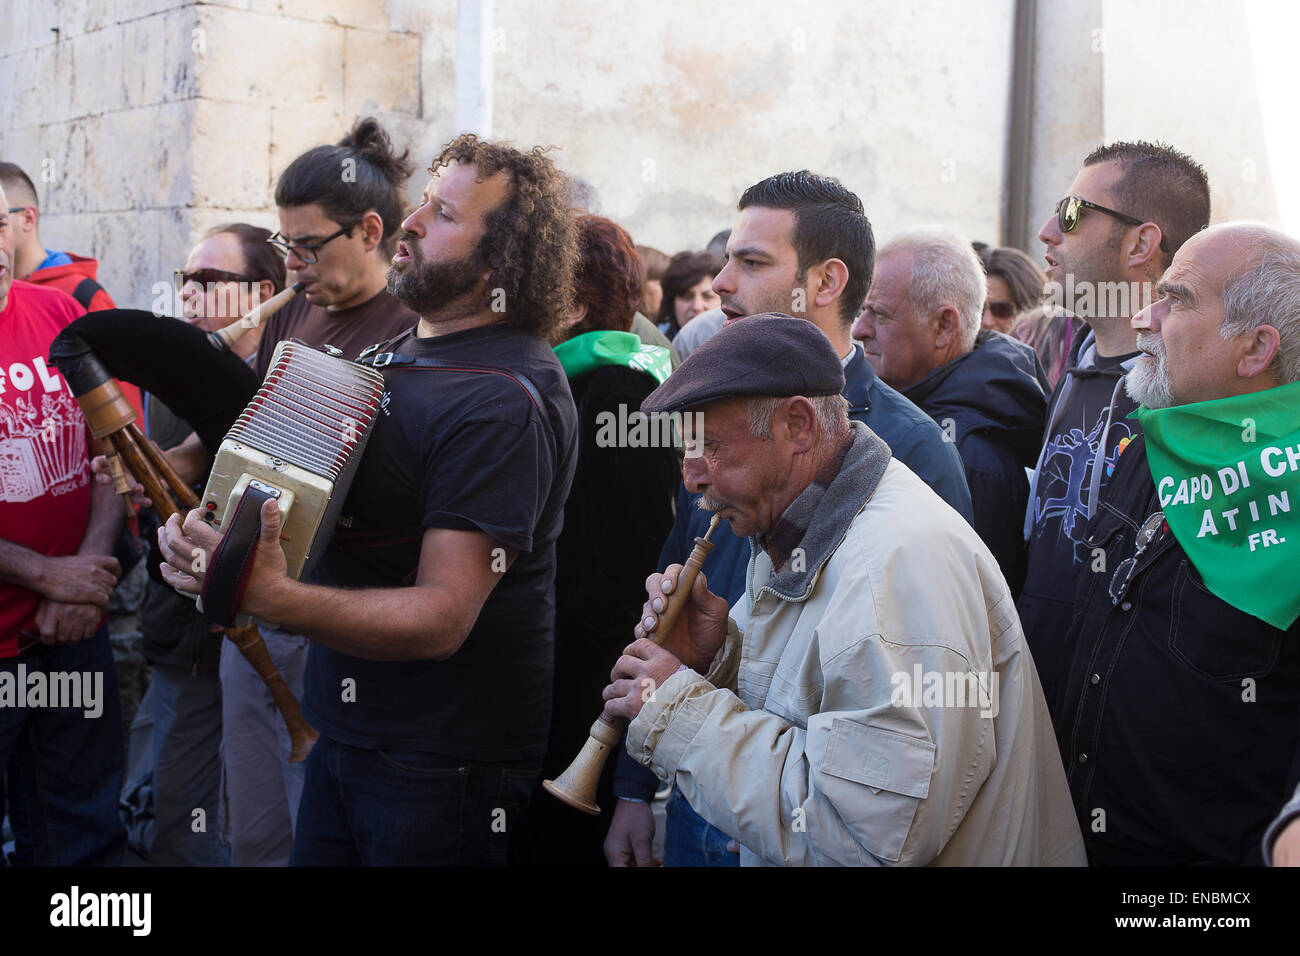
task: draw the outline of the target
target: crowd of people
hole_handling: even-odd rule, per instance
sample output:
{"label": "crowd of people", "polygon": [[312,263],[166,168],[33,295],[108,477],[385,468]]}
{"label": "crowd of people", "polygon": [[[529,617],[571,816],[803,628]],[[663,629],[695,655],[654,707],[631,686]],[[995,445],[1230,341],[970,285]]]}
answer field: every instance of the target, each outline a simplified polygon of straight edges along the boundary
{"label": "crowd of people", "polygon": [[[287,339],[383,371],[384,398],[325,554],[304,581],[287,574],[277,503],[264,502],[238,597],[319,739],[300,763],[266,682],[193,600],[221,557],[222,532],[195,511],[158,522],[139,484],[124,509],[98,438],[47,356],[52,338],[87,312],[115,308],[90,259],[43,247],[37,189],[16,164],[0,168],[0,704],[0,769],[13,865],[116,865],[128,852],[152,865],[655,865],[653,802],[667,795],[664,865],[1300,865],[1300,588],[1287,531],[1300,462],[1300,242],[1263,223],[1211,223],[1208,176],[1194,159],[1165,144],[1123,141],[1094,149],[1038,232],[1047,265],[935,224],[877,240],[862,200],[830,174],[781,171],[744,189],[730,229],[673,255],[637,243],[551,155],[461,134],[435,156],[415,209],[404,198],[414,166],[373,118],[290,162],[275,186],[278,231],[235,221],[207,231],[175,274],[180,320],[216,332],[296,281],[302,292],[235,345],[260,380]],[[153,680],[136,722],[153,726],[128,764],[105,610],[118,579],[140,559],[149,567],[139,625]],[[595,789],[599,814],[583,815],[543,791],[580,750],[603,703],[604,718],[629,722]],[[191,426],[155,395],[122,386],[180,480],[202,493],[214,458]],[[30,703],[32,680],[84,674],[103,682],[100,714],[62,700]],[[697,539],[712,546],[689,591],[676,585]]]}

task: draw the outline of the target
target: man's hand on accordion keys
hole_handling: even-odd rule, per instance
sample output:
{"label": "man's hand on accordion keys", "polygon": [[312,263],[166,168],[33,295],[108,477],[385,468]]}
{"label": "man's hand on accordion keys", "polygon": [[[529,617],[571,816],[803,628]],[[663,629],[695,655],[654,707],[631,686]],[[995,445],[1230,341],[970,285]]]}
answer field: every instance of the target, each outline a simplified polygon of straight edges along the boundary
{"label": "man's hand on accordion keys", "polygon": [[[164,561],[160,568],[163,579],[170,585],[191,594],[200,594],[214,552],[223,534],[203,520],[201,511],[195,508],[185,516],[183,523],[178,515],[173,515],[158,532],[159,544]],[[275,499],[263,503],[260,514],[261,528],[248,580],[244,589],[240,610],[256,617],[274,620],[280,588],[289,580],[286,559],[279,540],[281,530],[279,509]]]}

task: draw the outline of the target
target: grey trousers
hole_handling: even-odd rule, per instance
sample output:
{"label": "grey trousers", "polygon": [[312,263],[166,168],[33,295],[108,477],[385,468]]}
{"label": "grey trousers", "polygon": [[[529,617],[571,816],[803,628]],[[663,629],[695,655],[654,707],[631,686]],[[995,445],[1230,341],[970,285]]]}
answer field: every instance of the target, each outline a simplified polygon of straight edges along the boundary
{"label": "grey trousers", "polygon": [[[305,763],[289,764],[291,744],[288,732],[271,696],[260,676],[230,641],[223,641],[220,668],[223,724],[220,825],[223,842],[229,846],[231,866],[287,866],[292,848],[294,824],[303,787]],[[307,638],[275,629],[261,628],[270,654],[291,692],[301,700],[308,643]]]}
{"label": "grey trousers", "polygon": [[150,864],[164,866],[219,866],[227,863],[217,835],[217,798],[220,773],[219,749],[222,733],[221,690],[215,675],[191,672],[164,666],[154,666],[151,692],[153,708],[153,781],[156,827],[149,853]]}

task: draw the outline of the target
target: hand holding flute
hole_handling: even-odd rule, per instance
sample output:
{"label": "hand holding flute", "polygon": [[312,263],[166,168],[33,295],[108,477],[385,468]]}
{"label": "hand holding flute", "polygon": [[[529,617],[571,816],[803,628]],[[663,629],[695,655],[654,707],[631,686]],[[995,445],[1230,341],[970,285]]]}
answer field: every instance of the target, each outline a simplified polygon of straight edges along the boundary
{"label": "hand holding flute", "polygon": [[707,592],[705,580],[696,580],[700,568],[713,546],[708,540],[720,520],[715,514],[704,537],[698,538],[685,566],[672,566],[663,574],[653,574],[647,580],[648,598],[634,633],[637,638],[618,661],[611,676],[614,682],[604,690],[605,709],[593,724],[586,744],[566,771],[554,780],[543,780],[543,789],[567,804],[588,814],[599,814],[594,798],[598,778],[611,749],[619,743],[626,721],[634,717],[656,689],[685,663],[705,670],[726,638],[727,602]]}
{"label": "hand holding flute", "polygon": [[[651,694],[683,665],[704,675],[726,638],[729,607],[726,600],[709,592],[705,577],[692,575],[687,582],[684,566],[675,565],[648,577],[646,584],[648,596],[634,634],[637,639],[625,649],[611,673],[612,682],[602,693],[606,701],[604,714],[611,718],[634,719]],[[679,584],[690,590],[679,594]]]}

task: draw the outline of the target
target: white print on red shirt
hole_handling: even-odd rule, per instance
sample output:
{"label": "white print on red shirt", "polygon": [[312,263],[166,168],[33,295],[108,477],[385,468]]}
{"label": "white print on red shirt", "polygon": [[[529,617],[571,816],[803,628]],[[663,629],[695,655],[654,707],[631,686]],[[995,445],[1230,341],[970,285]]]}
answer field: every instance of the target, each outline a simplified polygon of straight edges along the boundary
{"label": "white print on red shirt", "polygon": [[0,502],[27,502],[48,493],[57,496],[85,486],[89,480],[89,464],[86,451],[86,425],[77,402],[65,389],[57,372],[46,367],[44,358],[37,356],[28,363],[16,362],[0,370],[0,450]]}

